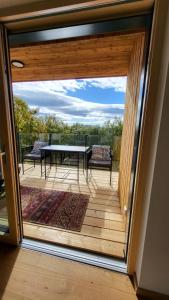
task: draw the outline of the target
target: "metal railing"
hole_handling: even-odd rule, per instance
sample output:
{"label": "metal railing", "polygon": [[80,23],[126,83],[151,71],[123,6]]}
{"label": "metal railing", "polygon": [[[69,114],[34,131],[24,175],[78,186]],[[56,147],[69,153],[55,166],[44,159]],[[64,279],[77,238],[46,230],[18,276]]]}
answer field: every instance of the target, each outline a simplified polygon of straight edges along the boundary
{"label": "metal railing", "polygon": [[50,144],[67,145],[86,146],[99,145],[109,145],[113,151],[114,155],[114,160],[118,161],[120,158],[120,156],[121,136],[114,136],[110,134],[104,135],[96,135],[78,134],[74,134],[52,133],[17,133],[17,141],[18,157],[20,162],[21,160],[21,148],[28,145],[33,145],[36,140],[46,141]]}

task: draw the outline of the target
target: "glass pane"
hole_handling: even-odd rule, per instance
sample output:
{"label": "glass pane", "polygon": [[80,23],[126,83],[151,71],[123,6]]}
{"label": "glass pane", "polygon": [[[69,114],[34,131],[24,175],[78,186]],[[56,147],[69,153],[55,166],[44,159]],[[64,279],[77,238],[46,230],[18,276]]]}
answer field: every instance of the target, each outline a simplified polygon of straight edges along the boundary
{"label": "glass pane", "polygon": [[8,221],[8,216],[7,207],[6,196],[5,181],[3,167],[3,160],[5,159],[5,155],[0,146],[0,235],[3,235],[9,232]]}

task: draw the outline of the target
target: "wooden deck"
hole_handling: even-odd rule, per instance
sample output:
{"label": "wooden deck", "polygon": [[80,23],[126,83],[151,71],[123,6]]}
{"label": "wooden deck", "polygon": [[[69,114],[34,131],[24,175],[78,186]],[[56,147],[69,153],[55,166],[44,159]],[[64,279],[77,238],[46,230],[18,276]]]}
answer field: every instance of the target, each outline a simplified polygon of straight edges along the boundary
{"label": "wooden deck", "polygon": [[[118,172],[112,172],[112,185],[110,188],[109,179],[109,171],[92,170],[92,177],[88,184],[87,183],[84,175],[82,169],[80,171],[80,181],[77,183],[76,176],[76,169],[72,169],[67,178],[63,179],[53,179],[49,178],[45,181],[44,177],[40,177],[40,167],[36,166],[30,170],[26,171],[25,174],[20,176],[21,184],[27,186],[40,187],[48,189],[52,189],[82,193],[90,195],[89,203],[82,227],[81,232],[70,231],[58,228],[24,222],[24,236],[61,244],[97,252],[104,254],[111,255],[119,257],[123,257],[123,252],[125,240],[125,225],[120,210],[119,200],[117,191],[118,181]],[[63,175],[68,167],[59,167],[57,171],[57,176],[63,176]],[[56,170],[53,166],[50,172],[50,176],[56,175]]]}

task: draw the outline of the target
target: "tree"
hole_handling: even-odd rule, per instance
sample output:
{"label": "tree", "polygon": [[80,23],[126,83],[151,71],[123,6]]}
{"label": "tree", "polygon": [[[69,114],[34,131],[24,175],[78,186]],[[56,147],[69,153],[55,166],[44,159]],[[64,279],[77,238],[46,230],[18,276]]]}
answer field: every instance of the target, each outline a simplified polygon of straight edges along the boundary
{"label": "tree", "polygon": [[113,135],[116,136],[121,136],[122,134],[123,127],[123,123],[121,119],[116,117],[114,120],[113,125]]}
{"label": "tree", "polygon": [[[65,135],[87,135],[102,137],[106,141],[112,140],[112,136],[122,136],[123,123],[121,119],[116,118],[112,121],[106,121],[102,126],[94,125],[86,125],[78,123],[71,125],[65,123],[59,119],[54,115],[48,115],[44,117],[39,116],[37,109],[30,109],[27,103],[23,100],[17,97],[14,97],[14,105],[16,125],[17,132],[36,134],[37,133],[61,133]],[[99,143],[99,138],[98,141]]]}
{"label": "tree", "polygon": [[59,133],[64,131],[64,124],[61,120],[57,119],[55,115],[48,115],[50,116],[46,116],[44,121],[45,123],[46,128],[46,132],[51,133]]}
{"label": "tree", "polygon": [[37,116],[38,110],[34,109],[30,109],[27,103],[21,99],[17,97],[14,96],[14,106],[15,116],[16,128],[17,132],[32,132],[32,130],[35,130],[37,126],[39,121],[37,118]]}
{"label": "tree", "polygon": [[110,120],[105,122],[102,128],[101,129],[102,134],[107,134],[105,133],[115,136],[121,136],[122,134],[123,127],[123,123],[121,119],[117,117],[115,117],[112,123]]}

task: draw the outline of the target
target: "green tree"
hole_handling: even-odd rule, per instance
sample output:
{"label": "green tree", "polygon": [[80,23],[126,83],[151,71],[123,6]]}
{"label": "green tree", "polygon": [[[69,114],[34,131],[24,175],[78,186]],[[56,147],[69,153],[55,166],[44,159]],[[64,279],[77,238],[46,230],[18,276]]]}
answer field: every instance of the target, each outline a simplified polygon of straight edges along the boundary
{"label": "green tree", "polygon": [[[111,142],[113,136],[122,136],[123,123],[121,119],[116,118],[112,121],[106,121],[102,126],[94,125],[86,125],[78,123],[71,125],[65,123],[59,119],[54,115],[48,115],[45,117],[40,117],[38,114],[39,111],[36,109],[30,109],[27,103],[23,100],[17,97],[14,97],[14,104],[15,114],[16,126],[17,132],[37,134],[35,133],[61,133],[65,135],[75,135],[77,134],[82,135],[86,135],[101,136],[105,142],[110,140]],[[99,143],[99,138],[98,141]]]}
{"label": "green tree", "polygon": [[110,120],[105,122],[103,126],[100,131],[101,131],[101,134],[109,134],[115,136],[121,136],[122,134],[123,127],[123,123],[121,119],[117,117],[115,117],[112,123]]}
{"label": "green tree", "polygon": [[57,119],[55,115],[48,115],[50,116],[46,116],[44,122],[45,122],[46,130],[49,133],[60,133],[64,131],[64,124],[61,120]]}
{"label": "green tree", "polygon": [[26,102],[19,98],[14,96],[14,106],[15,116],[16,126],[17,132],[31,132],[35,129],[38,122],[37,116],[38,110],[34,109],[30,109]]}

